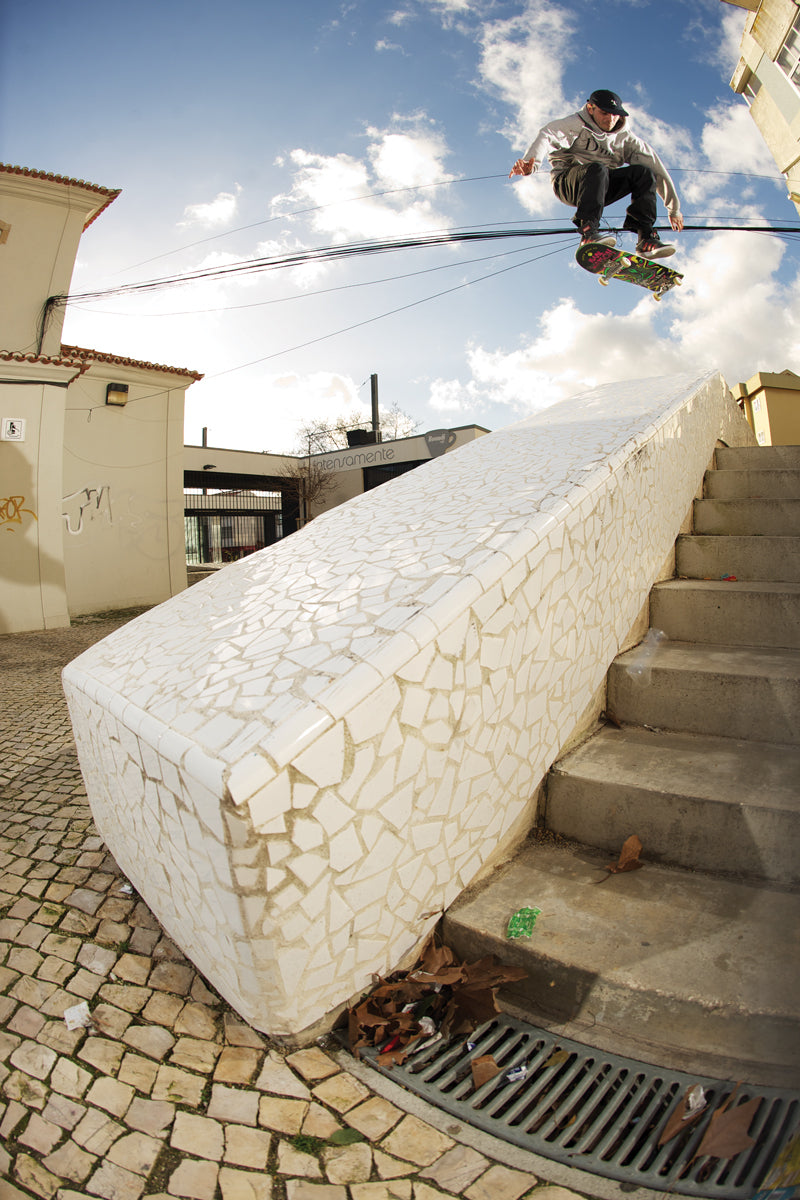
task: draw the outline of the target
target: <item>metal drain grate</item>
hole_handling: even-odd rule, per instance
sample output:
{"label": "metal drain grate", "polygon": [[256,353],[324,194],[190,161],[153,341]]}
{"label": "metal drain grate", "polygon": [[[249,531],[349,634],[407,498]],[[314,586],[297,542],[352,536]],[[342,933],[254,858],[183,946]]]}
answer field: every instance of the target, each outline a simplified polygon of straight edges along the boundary
{"label": "metal drain grate", "polygon": [[[630,1184],[692,1196],[750,1200],[763,1181],[783,1145],[797,1129],[800,1116],[800,1093],[741,1085],[733,1104],[762,1097],[749,1131],[756,1144],[731,1159],[693,1158],[712,1116],[733,1092],[734,1084],[658,1068],[589,1047],[534,1028],[504,1014],[477,1029],[471,1040],[423,1045],[401,1067],[383,1068],[377,1063],[377,1050],[360,1052],[373,1068],[460,1120],[539,1155],[586,1172]],[[702,1084],[708,1104],[702,1117],[662,1147],[657,1142],[672,1110],[692,1085]],[[491,1054],[502,1072],[475,1090],[471,1066],[473,1059]],[[521,1066],[524,1078],[508,1079]]]}

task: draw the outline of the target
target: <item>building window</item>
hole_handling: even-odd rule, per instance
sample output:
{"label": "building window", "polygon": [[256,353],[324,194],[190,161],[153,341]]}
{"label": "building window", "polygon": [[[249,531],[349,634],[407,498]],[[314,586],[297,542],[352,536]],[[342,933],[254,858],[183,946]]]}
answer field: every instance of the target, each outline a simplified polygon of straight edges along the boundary
{"label": "building window", "polygon": [[755,414],[759,412],[761,407],[760,399],[761,398],[757,397],[752,400],[752,412]]}
{"label": "building window", "polygon": [[777,64],[792,82],[800,89],[800,13],[798,13],[782,47],[777,59]]}
{"label": "building window", "polygon": [[742,94],[749,105],[751,105],[761,88],[761,83],[757,76],[751,73],[746,84],[743,89]]}

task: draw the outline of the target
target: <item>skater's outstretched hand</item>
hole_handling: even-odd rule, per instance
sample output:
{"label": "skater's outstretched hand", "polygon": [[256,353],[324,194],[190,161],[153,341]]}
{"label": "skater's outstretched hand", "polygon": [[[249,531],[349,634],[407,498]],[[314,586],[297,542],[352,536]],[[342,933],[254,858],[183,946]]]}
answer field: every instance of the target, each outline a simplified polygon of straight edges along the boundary
{"label": "skater's outstretched hand", "polygon": [[509,173],[509,179],[513,176],[526,176],[531,174],[535,166],[535,160],[531,159],[528,160],[520,158],[514,164]]}

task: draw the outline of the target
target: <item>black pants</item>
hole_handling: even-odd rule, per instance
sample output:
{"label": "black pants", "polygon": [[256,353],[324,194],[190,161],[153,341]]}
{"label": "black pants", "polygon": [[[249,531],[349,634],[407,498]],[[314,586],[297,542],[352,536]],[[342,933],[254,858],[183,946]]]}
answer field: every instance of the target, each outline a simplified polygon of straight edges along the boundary
{"label": "black pants", "polygon": [[657,211],[656,176],[649,167],[642,165],[631,165],[619,168],[609,168],[601,163],[575,164],[553,178],[553,189],[560,200],[577,209],[573,222],[580,228],[587,222],[598,223],[604,208],[627,195],[631,196],[623,228],[638,233],[647,233],[654,227]]}

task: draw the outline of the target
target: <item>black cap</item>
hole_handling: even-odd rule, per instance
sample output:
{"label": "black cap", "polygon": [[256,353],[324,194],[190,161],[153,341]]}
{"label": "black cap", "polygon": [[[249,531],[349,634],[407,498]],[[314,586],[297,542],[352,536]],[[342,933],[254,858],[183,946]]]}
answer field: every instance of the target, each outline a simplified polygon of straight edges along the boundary
{"label": "black cap", "polygon": [[622,106],[620,98],[617,94],[609,90],[600,89],[594,91],[589,98],[588,102],[594,105],[603,111],[614,115],[623,116],[628,116],[627,112]]}

